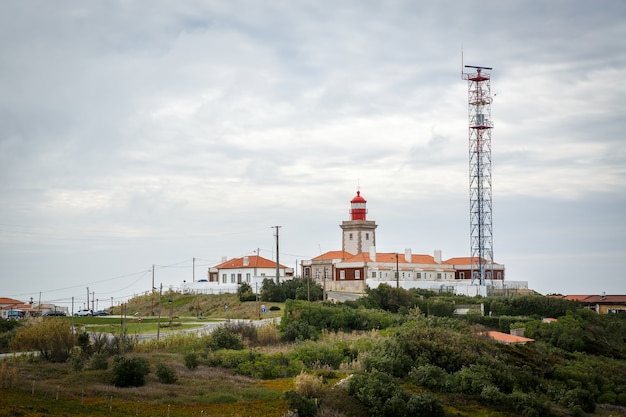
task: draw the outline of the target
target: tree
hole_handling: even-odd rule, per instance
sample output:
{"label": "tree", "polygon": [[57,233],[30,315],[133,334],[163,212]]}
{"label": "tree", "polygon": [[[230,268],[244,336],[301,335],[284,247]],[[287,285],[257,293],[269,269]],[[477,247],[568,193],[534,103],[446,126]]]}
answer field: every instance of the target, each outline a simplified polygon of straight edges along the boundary
{"label": "tree", "polygon": [[238,287],[237,292],[237,294],[239,298],[240,302],[252,301],[256,301],[256,293],[255,295],[250,284],[244,282]]}

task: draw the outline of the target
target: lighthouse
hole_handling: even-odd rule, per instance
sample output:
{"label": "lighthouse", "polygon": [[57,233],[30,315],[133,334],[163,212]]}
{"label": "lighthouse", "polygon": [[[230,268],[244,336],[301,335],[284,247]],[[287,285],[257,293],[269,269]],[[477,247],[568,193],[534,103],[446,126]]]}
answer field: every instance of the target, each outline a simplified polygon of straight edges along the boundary
{"label": "lighthouse", "polygon": [[342,250],[349,253],[356,255],[362,252],[369,252],[370,248],[376,246],[375,235],[375,230],[377,226],[375,222],[367,219],[367,210],[365,198],[361,196],[360,189],[350,203],[350,220],[343,221],[341,225],[342,233]]}

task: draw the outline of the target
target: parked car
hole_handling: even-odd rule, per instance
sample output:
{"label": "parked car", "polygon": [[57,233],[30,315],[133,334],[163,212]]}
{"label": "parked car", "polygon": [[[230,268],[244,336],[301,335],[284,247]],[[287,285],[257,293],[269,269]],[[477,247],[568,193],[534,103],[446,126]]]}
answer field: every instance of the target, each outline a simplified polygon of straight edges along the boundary
{"label": "parked car", "polygon": [[110,314],[103,310],[99,310],[92,313],[93,316],[107,316]]}
{"label": "parked car", "polygon": [[92,310],[82,309],[74,313],[74,316],[92,316],[93,314]]}
{"label": "parked car", "polygon": [[44,313],[43,312],[43,316],[66,316],[66,314],[64,311],[56,310],[51,310]]}

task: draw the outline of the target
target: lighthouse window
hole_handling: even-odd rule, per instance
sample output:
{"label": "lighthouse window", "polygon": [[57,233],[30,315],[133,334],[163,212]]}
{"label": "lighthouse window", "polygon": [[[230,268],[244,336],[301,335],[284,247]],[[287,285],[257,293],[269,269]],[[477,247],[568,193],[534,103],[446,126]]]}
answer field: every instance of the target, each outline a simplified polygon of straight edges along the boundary
{"label": "lighthouse window", "polygon": [[353,235],[351,232],[349,235],[349,240],[353,240]]}
{"label": "lighthouse window", "polygon": [[365,239],[368,240],[369,240],[369,233],[366,233],[365,235]]}

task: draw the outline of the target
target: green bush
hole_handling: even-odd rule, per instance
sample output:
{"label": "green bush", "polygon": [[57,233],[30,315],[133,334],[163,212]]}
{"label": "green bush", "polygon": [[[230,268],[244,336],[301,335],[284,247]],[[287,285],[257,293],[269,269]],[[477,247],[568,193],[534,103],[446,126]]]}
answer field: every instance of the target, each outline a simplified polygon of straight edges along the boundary
{"label": "green bush", "polygon": [[258,328],[253,323],[245,321],[235,321],[224,324],[224,327],[230,332],[238,335],[244,340],[248,340],[251,342],[257,342]]}
{"label": "green bush", "polygon": [[117,387],[137,387],[145,385],[145,378],[150,372],[150,368],[148,363],[145,359],[140,357],[128,358],[121,356],[114,358],[112,370],[112,383]]}
{"label": "green bush", "polygon": [[307,398],[295,391],[287,391],[284,393],[284,397],[289,406],[289,410],[297,410],[298,417],[313,417],[317,414],[318,408],[315,400]]}
{"label": "green bush", "polygon": [[198,357],[197,353],[193,352],[190,352],[184,355],[184,364],[187,369],[191,370],[196,369],[199,363]]}
{"label": "green bush", "polygon": [[316,367],[318,368],[327,366],[333,369],[338,369],[341,363],[345,361],[348,357],[344,356],[347,346],[342,348],[342,347],[328,343],[318,342],[304,342],[296,347],[291,353],[291,356],[301,361],[306,366],[310,368]]}
{"label": "green bush", "polygon": [[286,341],[290,342],[299,340],[301,341],[316,338],[315,330],[313,327],[302,321],[293,321],[283,326],[281,323],[282,333],[282,338]]}
{"label": "green bush", "polygon": [[398,380],[383,372],[373,371],[354,374],[349,383],[349,393],[369,408],[371,417],[402,417],[417,416],[440,417],[445,416],[445,412],[440,401],[428,394],[411,394],[403,390]]}
{"label": "green bush", "polygon": [[243,343],[240,337],[236,334],[230,331],[227,327],[223,326],[219,326],[212,332],[207,343],[208,348],[212,350],[226,349],[230,349],[237,350],[243,349]]}
{"label": "green bush", "polygon": [[90,368],[93,370],[104,370],[108,369],[108,355],[104,353],[96,353],[92,355],[90,362]]}
{"label": "green bush", "polygon": [[429,364],[425,364],[425,365],[414,368],[410,371],[409,376],[414,380],[416,384],[434,391],[445,392],[451,378],[445,370],[435,365]]}
{"label": "green bush", "polygon": [[78,334],[77,339],[77,343],[80,348],[82,356],[86,358],[90,357],[93,352],[93,347],[92,347],[89,334],[85,332],[82,332]]}
{"label": "green bush", "polygon": [[397,338],[383,339],[376,342],[372,350],[373,354],[366,356],[364,363],[364,368],[369,371],[375,370],[389,374],[398,377],[403,377],[407,375],[413,365],[414,361],[407,352],[406,347],[401,339]]}
{"label": "green bush", "polygon": [[175,371],[171,368],[162,363],[158,363],[156,367],[156,374],[158,379],[161,383],[168,384],[173,384],[177,381],[177,377]]}

